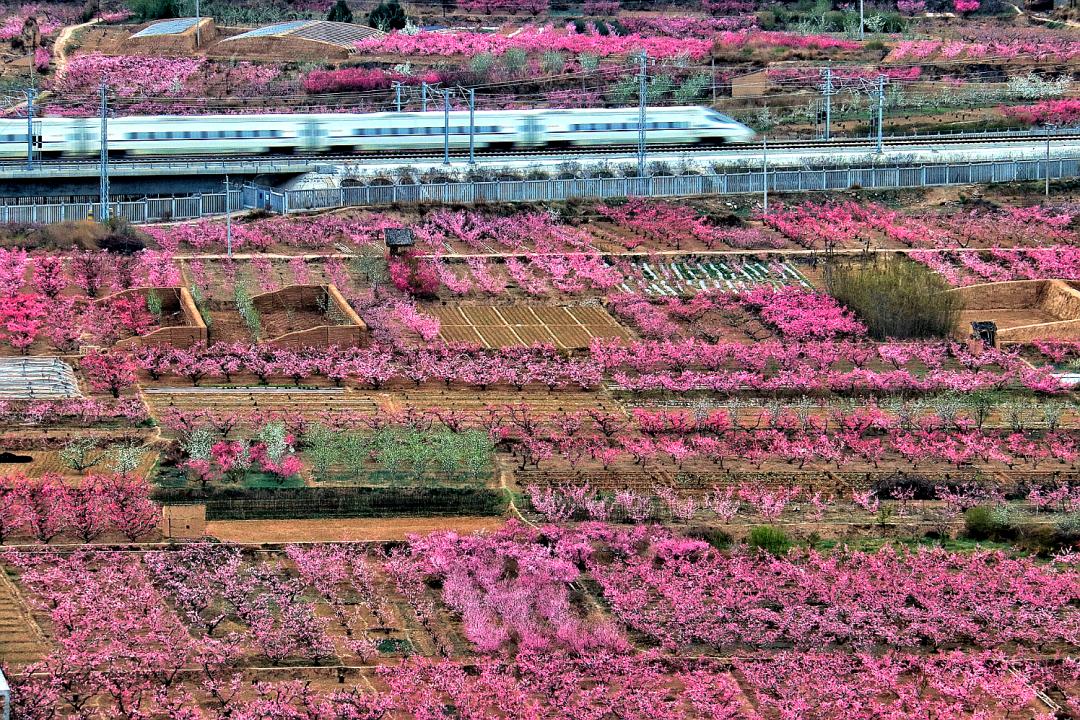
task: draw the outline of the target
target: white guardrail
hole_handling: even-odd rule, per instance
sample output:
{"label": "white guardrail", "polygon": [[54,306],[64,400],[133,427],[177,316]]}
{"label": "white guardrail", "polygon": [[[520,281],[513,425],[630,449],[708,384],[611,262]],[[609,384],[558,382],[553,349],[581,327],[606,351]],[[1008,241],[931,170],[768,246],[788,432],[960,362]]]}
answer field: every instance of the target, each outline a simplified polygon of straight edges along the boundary
{"label": "white guardrail", "polygon": [[[115,217],[123,217],[134,223],[146,223],[195,219],[207,216],[224,214],[225,210],[224,192],[192,195],[184,197],[146,198],[140,200],[110,202],[110,214]],[[101,217],[100,202],[76,202],[74,203],[0,205],[0,223],[45,224],[91,219]],[[239,190],[230,191],[231,207],[238,210],[241,206],[243,192]]]}
{"label": "white guardrail", "polygon": [[0,719],[5,720],[11,720],[11,692],[7,681],[2,671],[0,671]]}

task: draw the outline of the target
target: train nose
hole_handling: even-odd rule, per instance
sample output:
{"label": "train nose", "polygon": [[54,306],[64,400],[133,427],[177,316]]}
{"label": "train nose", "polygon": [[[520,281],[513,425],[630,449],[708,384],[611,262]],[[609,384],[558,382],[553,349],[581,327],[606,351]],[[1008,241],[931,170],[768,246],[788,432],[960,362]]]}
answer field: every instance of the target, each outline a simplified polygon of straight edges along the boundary
{"label": "train nose", "polygon": [[750,128],[744,127],[736,134],[734,138],[736,142],[751,142],[755,140],[758,134]]}

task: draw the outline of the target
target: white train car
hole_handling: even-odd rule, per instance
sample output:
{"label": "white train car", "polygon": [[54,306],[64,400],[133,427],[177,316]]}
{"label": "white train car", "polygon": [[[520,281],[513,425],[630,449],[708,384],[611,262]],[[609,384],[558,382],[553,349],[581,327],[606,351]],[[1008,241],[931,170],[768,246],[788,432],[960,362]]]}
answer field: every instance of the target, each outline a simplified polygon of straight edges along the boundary
{"label": "white train car", "polygon": [[[108,128],[111,156],[207,155],[267,154],[434,149],[443,148],[446,119],[441,111],[422,113],[213,115],[207,116],[137,116],[109,119]],[[477,148],[550,147],[635,144],[638,136],[638,110],[632,109],[476,111],[474,141]],[[681,144],[701,142],[745,142],[754,138],[753,130],[714,110],[696,107],[661,107],[647,110],[646,130],[649,144]],[[100,122],[93,118],[46,118],[34,121],[35,133],[40,132],[39,150],[44,157],[86,157],[99,153]],[[26,156],[26,121],[12,118],[0,122],[0,157],[16,158]],[[449,112],[449,143],[455,150],[469,145],[470,123],[469,112]]]}

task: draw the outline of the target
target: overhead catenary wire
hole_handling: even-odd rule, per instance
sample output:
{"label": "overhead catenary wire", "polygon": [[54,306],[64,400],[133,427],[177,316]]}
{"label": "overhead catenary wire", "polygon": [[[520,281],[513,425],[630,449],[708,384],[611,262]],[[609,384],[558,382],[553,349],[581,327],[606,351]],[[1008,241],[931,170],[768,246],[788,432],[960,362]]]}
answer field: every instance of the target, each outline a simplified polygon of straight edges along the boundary
{"label": "overhead catenary wire", "polygon": [[[166,96],[132,96],[115,98],[114,106],[120,107],[135,102],[165,102],[182,107],[186,104],[202,108],[208,106],[234,107],[236,102],[250,101],[272,98],[277,102],[306,102],[310,103],[347,101],[352,99],[359,103],[366,99],[385,99],[390,88],[365,91],[351,91],[343,93],[311,94],[303,92],[240,96],[228,101],[199,97],[170,95]],[[564,82],[568,83],[580,79],[598,78],[621,70],[630,78],[633,68],[625,63],[613,63],[594,70],[582,70],[530,78],[528,82],[536,84]],[[833,64],[837,82],[843,82],[843,71],[853,69],[865,69],[869,72],[884,70],[923,67],[928,63],[877,63]],[[519,77],[472,85],[481,99],[487,91],[505,87],[510,88],[519,86],[522,81]],[[51,100],[49,104],[73,106],[89,99],[89,95],[82,97],[68,92],[62,97]],[[965,75],[964,81],[969,84],[978,79],[998,80],[1001,76],[999,71],[986,70]],[[788,85],[803,87],[808,84],[800,78],[785,78],[781,76],[769,80],[771,85],[782,87]],[[775,69],[779,72],[805,70],[809,76],[824,67],[817,65],[801,65]],[[901,78],[890,79],[891,84],[925,83],[942,81],[924,78]],[[546,98],[547,92],[515,93],[521,99]],[[713,82],[711,87],[721,87],[752,73],[748,72],[733,76],[721,83]],[[675,68],[682,71],[695,70],[712,73],[711,66],[701,65]],[[966,66],[971,62],[957,60],[936,64],[954,64]],[[979,61],[993,61],[992,56]]]}

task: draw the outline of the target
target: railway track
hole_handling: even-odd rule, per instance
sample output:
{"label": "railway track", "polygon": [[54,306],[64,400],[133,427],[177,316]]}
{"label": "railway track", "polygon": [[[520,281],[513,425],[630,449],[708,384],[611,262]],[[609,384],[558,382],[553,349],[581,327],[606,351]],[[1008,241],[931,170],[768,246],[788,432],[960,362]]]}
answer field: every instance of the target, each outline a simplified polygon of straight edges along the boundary
{"label": "railway track", "polygon": [[[335,153],[240,154],[224,156],[211,156],[194,154],[114,157],[111,162],[119,165],[186,164],[222,165],[226,163],[263,162],[295,163],[299,165],[322,162],[357,162],[376,160],[385,163],[396,161],[439,161],[445,156],[441,149],[425,148],[414,150]],[[960,146],[1012,145],[1051,142],[1080,142],[1080,129],[1055,134],[950,136],[894,136],[882,138],[883,147],[918,147],[953,148]],[[474,154],[476,158],[511,160],[518,158],[562,156],[569,158],[591,156],[615,156],[637,153],[637,145],[618,145],[521,148],[509,150],[477,149]],[[828,141],[818,140],[775,140],[768,143],[768,151],[845,149],[876,149],[876,138],[841,138]],[[762,151],[762,146],[756,143],[742,144],[649,144],[649,152],[672,154],[729,152],[758,156]],[[98,157],[76,159],[47,159],[37,163],[40,168],[99,165]],[[25,159],[0,160],[0,169],[14,169],[25,166]],[[468,149],[452,148],[449,154],[452,159],[460,161],[469,157]]]}

